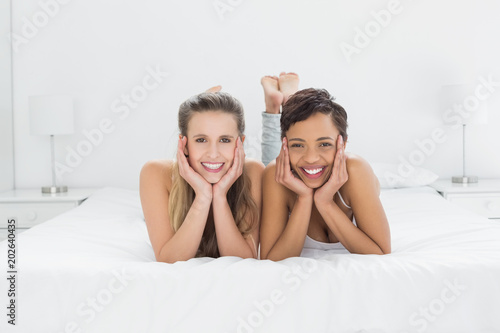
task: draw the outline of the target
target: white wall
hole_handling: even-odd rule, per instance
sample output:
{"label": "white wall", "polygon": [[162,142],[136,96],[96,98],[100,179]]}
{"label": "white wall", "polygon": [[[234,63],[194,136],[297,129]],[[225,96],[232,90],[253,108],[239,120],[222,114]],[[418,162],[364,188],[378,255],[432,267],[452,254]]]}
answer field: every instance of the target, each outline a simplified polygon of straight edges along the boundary
{"label": "white wall", "polygon": [[13,144],[12,117],[12,92],[11,59],[11,50],[9,41],[7,37],[10,32],[10,26],[11,22],[10,17],[10,0],[0,0],[0,35],[2,38],[0,41],[0,191],[9,190],[14,187],[14,167]]}
{"label": "white wall", "polygon": [[[63,182],[70,186],[117,186],[137,188],[140,168],[148,159],[173,157],[176,144],[176,115],[178,106],[184,99],[218,83],[245,104],[247,124],[247,156],[260,158],[260,113],[264,107],[260,79],[264,74],[277,74],[281,71],[295,71],[302,76],[301,87],[323,87],[328,89],[349,113],[349,150],[374,161],[398,162],[418,153],[415,141],[429,139],[434,128],[443,128],[448,139],[422,160],[422,165],[445,177],[461,173],[461,131],[445,125],[438,101],[440,88],[444,84],[469,81],[478,85],[478,78],[491,76],[500,82],[500,47],[498,41],[500,4],[496,1],[379,1],[306,1],[224,0],[170,1],[148,0],[71,1],[61,5],[53,0],[27,0],[13,3],[13,31],[21,37],[14,46],[14,98],[16,182],[18,187],[36,187],[50,183],[50,161],[49,138],[29,136],[27,96],[57,93],[71,94],[75,99],[76,134],[56,138],[58,163],[66,164],[69,149],[82,149],[86,138],[82,131],[96,129],[104,118],[112,128],[73,169],[63,174]],[[500,86],[488,100],[490,112],[490,123],[469,128],[469,172],[482,177],[500,177]],[[120,100],[122,94],[141,93],[140,87],[149,70],[157,68],[170,74],[154,89],[147,92],[147,97],[127,114],[113,112],[113,107],[126,108]],[[369,44],[348,60],[341,50],[342,43],[354,44],[358,29],[377,28]],[[396,12],[385,27],[377,25],[372,12],[378,12],[389,7]],[[220,16],[214,5],[235,6]],[[40,4],[45,4],[52,16],[44,14]]]}

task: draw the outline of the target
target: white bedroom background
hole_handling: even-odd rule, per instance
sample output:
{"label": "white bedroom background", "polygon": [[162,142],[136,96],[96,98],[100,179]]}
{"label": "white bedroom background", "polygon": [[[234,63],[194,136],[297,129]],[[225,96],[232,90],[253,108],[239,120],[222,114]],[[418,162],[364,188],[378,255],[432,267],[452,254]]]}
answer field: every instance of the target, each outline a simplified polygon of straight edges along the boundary
{"label": "white bedroom background", "polygon": [[[9,39],[3,38],[0,42],[0,133],[0,191],[11,190],[14,186],[13,140],[12,121],[12,88],[11,65],[11,49]],[[7,37],[10,30],[11,18],[10,11],[11,13],[10,1],[4,0],[0,0],[0,36]]]}
{"label": "white bedroom background", "polygon": [[[350,123],[348,149],[372,161],[398,163],[407,160],[433,171],[443,178],[462,173],[461,131],[442,118],[445,112],[439,105],[439,93],[442,85],[467,82],[483,86],[482,91],[491,93],[480,103],[489,103],[489,121],[487,125],[470,126],[468,130],[468,170],[481,178],[500,177],[500,47],[498,40],[500,4],[493,0],[471,1],[388,0],[366,1],[231,0],[161,1],[29,0],[12,2],[15,177],[16,187],[33,189],[51,182],[49,138],[29,136],[28,95],[69,94],[75,99],[75,135],[56,137],[56,158],[63,183],[71,187],[90,187],[113,186],[137,189],[140,168],[149,159],[174,158],[177,136],[176,115],[179,104],[188,97],[216,84],[242,101],[246,111],[247,129],[246,152],[248,157],[260,158],[261,113],[264,106],[260,78],[267,74],[277,74],[281,71],[295,71],[301,75],[301,88],[320,87],[328,89],[347,110]],[[439,142],[431,141],[436,129],[439,133]]]}

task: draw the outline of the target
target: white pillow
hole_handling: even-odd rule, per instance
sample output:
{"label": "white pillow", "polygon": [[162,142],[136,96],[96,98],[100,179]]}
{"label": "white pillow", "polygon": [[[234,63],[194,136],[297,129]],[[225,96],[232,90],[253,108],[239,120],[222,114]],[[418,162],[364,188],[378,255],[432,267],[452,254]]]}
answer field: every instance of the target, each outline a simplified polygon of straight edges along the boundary
{"label": "white pillow", "polygon": [[397,164],[389,163],[370,163],[371,166],[380,183],[381,188],[393,188],[412,187],[429,185],[438,179],[438,175],[429,170],[420,167],[416,167],[410,164],[404,163]]}

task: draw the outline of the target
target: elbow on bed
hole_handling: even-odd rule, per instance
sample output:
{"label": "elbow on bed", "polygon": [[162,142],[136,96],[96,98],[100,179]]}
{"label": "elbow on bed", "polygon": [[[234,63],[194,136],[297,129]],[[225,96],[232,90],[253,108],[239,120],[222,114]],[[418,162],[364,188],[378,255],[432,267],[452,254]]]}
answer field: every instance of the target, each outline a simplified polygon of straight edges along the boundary
{"label": "elbow on bed", "polygon": [[380,247],[380,248],[382,252],[383,253],[379,253],[383,255],[387,254],[391,254],[391,246],[389,243],[388,245]]}
{"label": "elbow on bed", "polygon": [[261,246],[260,253],[260,260],[268,260],[277,261],[273,259],[271,255],[270,257],[270,251],[264,252],[263,253],[262,248]]}
{"label": "elbow on bed", "polygon": [[162,253],[161,249],[158,251],[154,251],[155,258],[156,262],[158,262],[170,264],[176,263],[178,261],[184,261],[190,259],[182,258],[178,257],[180,256],[175,256],[169,255],[166,253]]}
{"label": "elbow on bed", "polygon": [[259,256],[260,260],[266,260],[279,261],[280,259],[273,258],[272,252],[271,249],[267,251],[263,251],[261,246]]}
{"label": "elbow on bed", "polygon": [[353,253],[353,251],[349,250],[350,253],[355,254],[369,254],[382,255],[391,254],[391,246],[390,244],[384,245],[380,245],[376,243],[375,242],[375,247],[370,247],[370,249],[364,249],[366,250],[359,249],[356,251],[355,249]]}
{"label": "elbow on bed", "polygon": [[156,262],[170,263],[174,263],[172,262],[170,262],[172,261],[167,259],[169,258],[162,258],[160,254],[155,252],[155,258]]}

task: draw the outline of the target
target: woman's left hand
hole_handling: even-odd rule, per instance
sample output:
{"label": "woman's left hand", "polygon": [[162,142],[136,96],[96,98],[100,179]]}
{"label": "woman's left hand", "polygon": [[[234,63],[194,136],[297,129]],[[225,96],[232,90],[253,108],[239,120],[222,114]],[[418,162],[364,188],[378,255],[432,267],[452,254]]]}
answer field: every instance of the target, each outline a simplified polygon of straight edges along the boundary
{"label": "woman's left hand", "polygon": [[333,198],[336,192],[346,183],[348,179],[348,175],[346,165],[346,157],[344,149],[344,144],[343,139],[340,134],[337,139],[337,150],[331,175],[327,182],[315,191],[314,196],[314,201],[316,205],[321,204],[325,204],[333,201]]}
{"label": "woman's left hand", "polygon": [[213,185],[213,196],[222,195],[225,197],[230,188],[237,179],[242,175],[243,171],[243,167],[245,163],[245,154],[242,142],[239,136],[236,143],[235,152],[232,165],[227,172],[217,183]]}

